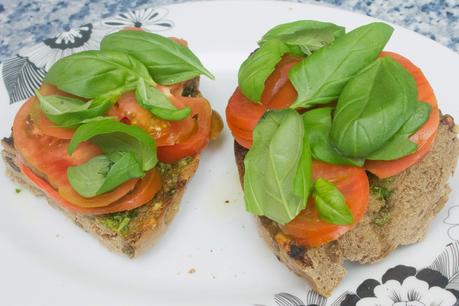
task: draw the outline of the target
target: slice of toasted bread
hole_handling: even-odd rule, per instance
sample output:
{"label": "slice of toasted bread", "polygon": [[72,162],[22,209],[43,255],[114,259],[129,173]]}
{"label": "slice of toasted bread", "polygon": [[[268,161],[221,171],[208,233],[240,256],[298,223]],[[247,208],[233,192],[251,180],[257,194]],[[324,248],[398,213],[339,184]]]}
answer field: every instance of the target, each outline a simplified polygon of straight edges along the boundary
{"label": "slice of toasted bread", "polygon": [[[157,166],[160,170],[163,184],[160,190],[150,202],[132,211],[98,216],[92,216],[75,213],[65,209],[51,199],[47,198],[48,202],[53,206],[60,209],[78,225],[98,239],[104,245],[113,251],[122,253],[132,258],[138,255],[153,244],[161,235],[172,220],[176,213],[188,182],[192,177],[197,169],[199,162],[199,155],[181,160],[173,164],[161,164]],[[3,150],[2,155],[7,167],[7,173],[11,179],[28,189],[38,196],[47,196],[41,190],[37,189],[33,183],[25,176],[21,172],[16,163],[18,153],[14,147],[14,139],[11,137],[2,139]],[[185,84],[182,95],[187,96],[200,96],[198,88],[199,79],[193,79]]]}
{"label": "slice of toasted bread", "polygon": [[[371,263],[382,259],[398,246],[410,244],[418,242],[424,238],[430,223],[447,202],[449,191],[448,181],[455,170],[459,153],[459,142],[457,138],[457,129],[451,116],[442,116],[436,141],[432,149],[424,159],[397,176],[382,180],[370,175],[371,192],[368,211],[358,225],[337,240],[316,248],[308,248],[297,244],[282,233],[277,223],[264,217],[257,218],[261,235],[268,243],[279,260],[285,264],[299,276],[309,281],[312,288],[322,295],[329,296],[346,274],[346,270],[343,265],[346,260],[362,263]],[[242,184],[244,173],[244,158],[247,150],[235,142],[235,156]],[[382,193],[382,189],[389,192]]]}

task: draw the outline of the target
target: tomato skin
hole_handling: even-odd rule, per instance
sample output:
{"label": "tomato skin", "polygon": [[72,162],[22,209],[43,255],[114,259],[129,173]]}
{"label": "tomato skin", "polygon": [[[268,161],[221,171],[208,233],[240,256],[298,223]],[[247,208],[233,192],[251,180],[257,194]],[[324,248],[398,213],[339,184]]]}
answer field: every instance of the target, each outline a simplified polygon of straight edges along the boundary
{"label": "tomato skin", "polygon": [[303,58],[287,54],[280,61],[273,72],[265,82],[265,89],[262,95],[261,102],[269,109],[279,110],[289,107],[297,98],[297,93],[288,77],[288,73],[293,66],[301,61]]}
{"label": "tomato skin", "polygon": [[261,103],[256,103],[251,101],[243,95],[238,86],[228,102],[226,110],[226,117],[228,126],[237,142],[244,147],[249,149],[253,141],[253,130],[266,111],[272,109],[284,109],[290,106],[297,98],[297,92],[288,78],[288,73],[291,68],[303,58],[286,54],[281,60],[272,73],[265,82],[265,89],[262,95]]}
{"label": "tomato skin", "polygon": [[[158,147],[172,145],[180,142],[189,137],[194,132],[195,128],[194,122],[190,116],[180,121],[169,121],[161,119],[155,116],[148,110],[144,108],[138,103],[134,92],[128,92],[123,94],[114,106],[108,111],[108,115],[116,117],[122,122],[138,126],[151,135],[155,140]],[[178,108],[184,108],[185,106],[180,100],[173,96],[170,96],[171,102]]]}
{"label": "tomato skin", "polygon": [[159,171],[154,169],[147,173],[145,177],[137,185],[132,192],[110,205],[103,207],[87,208],[74,205],[66,200],[53,188],[43,179],[35,174],[32,170],[21,163],[18,164],[21,171],[36,187],[42,191],[51,199],[63,208],[72,212],[87,215],[98,215],[107,214],[130,210],[137,208],[145,204],[151,200],[161,188],[161,179]]}
{"label": "tomato skin", "polygon": [[51,185],[57,188],[58,186],[69,185],[66,173],[68,167],[79,165],[88,161],[92,158],[101,153],[99,148],[87,142],[81,144],[70,157],[67,153],[67,148],[70,140],[60,139],[41,134],[41,132],[34,124],[30,117],[30,112],[36,100],[32,98],[22,105],[15,118],[13,125],[13,137],[16,149],[20,154],[21,158],[38,173],[44,176]]}
{"label": "tomato skin", "polygon": [[[61,139],[71,139],[75,131],[75,128],[67,128],[59,127],[54,123],[47,118],[45,114],[41,111],[40,106],[38,99],[34,95],[34,97],[29,98],[35,101],[31,110],[30,114],[34,122],[37,127],[43,134]],[[71,97],[77,98],[77,97],[59,90],[56,86],[48,84],[42,84],[39,90],[43,96],[51,95],[55,95]]]}
{"label": "tomato skin", "polygon": [[34,99],[33,107],[32,107],[30,115],[34,123],[41,132],[45,135],[61,139],[71,139],[76,129],[70,128],[65,128],[59,127],[54,123],[47,118],[45,114],[41,111],[38,100],[35,96],[30,99]]}
{"label": "tomato skin", "polygon": [[369,183],[368,178],[363,168],[328,164],[320,161],[313,160],[312,167],[312,171],[313,179],[323,178],[335,184],[344,196],[347,204],[351,211],[354,219],[354,223],[350,225],[336,225],[327,223],[319,218],[317,211],[314,206],[314,200],[310,198],[306,208],[293,220],[283,227],[283,231],[298,243],[304,245],[311,247],[317,247],[321,245],[337,239],[352,228],[359,223],[368,208],[369,196]]}
{"label": "tomato skin", "polygon": [[416,152],[400,159],[389,161],[368,161],[364,164],[366,169],[377,176],[382,179],[399,174],[422,159],[429,152],[433,145],[436,137],[440,119],[440,113],[435,95],[433,89],[429,83],[423,72],[408,59],[396,53],[390,52],[382,52],[380,56],[389,56],[404,66],[413,77],[416,82],[418,90],[418,100],[427,103],[431,106],[431,111],[428,119],[418,131],[410,137],[410,140],[416,143],[418,147]]}
{"label": "tomato skin", "polygon": [[253,103],[244,96],[238,86],[230,99],[226,109],[226,118],[228,126],[237,142],[246,148],[250,148],[253,140],[252,134],[255,127],[266,111],[266,107],[262,104]]}
{"label": "tomato skin", "polygon": [[197,118],[196,121],[197,127],[195,132],[187,139],[174,145],[157,147],[158,160],[165,163],[174,163],[185,157],[196,155],[208,144],[210,135],[211,127],[212,109],[208,101],[201,97],[175,97],[192,109],[191,118]]}
{"label": "tomato skin", "polygon": [[71,185],[59,186],[58,191],[59,195],[64,199],[74,205],[79,207],[88,208],[92,208],[105,207],[120,199],[128,193],[133,190],[139,179],[130,179],[114,189],[113,190],[94,197],[88,198],[83,197],[77,193]]}

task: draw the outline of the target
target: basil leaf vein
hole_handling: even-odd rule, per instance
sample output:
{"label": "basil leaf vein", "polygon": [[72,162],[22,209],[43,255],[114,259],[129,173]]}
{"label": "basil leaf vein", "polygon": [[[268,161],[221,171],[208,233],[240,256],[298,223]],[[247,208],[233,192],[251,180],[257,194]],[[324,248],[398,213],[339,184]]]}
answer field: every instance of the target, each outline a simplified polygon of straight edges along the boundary
{"label": "basil leaf vein", "polygon": [[243,94],[250,100],[254,102],[259,102],[265,87],[265,81],[272,73],[284,54],[288,52],[288,47],[282,42],[278,40],[269,40],[264,43],[241,64],[238,75],[238,84]]}
{"label": "basil leaf vein", "polygon": [[77,129],[68,147],[68,154],[71,155],[80,143],[89,140],[96,145],[107,155],[119,152],[130,152],[134,155],[142,170],[147,171],[153,168],[157,164],[156,149],[156,145],[153,138],[139,127],[124,124],[114,120],[108,119],[104,120],[93,121],[82,125]]}
{"label": "basil leaf vein", "polygon": [[171,102],[167,96],[154,86],[150,85],[143,79],[139,79],[135,92],[138,103],[145,108],[149,110],[156,116],[162,119],[172,121],[176,121],[184,119],[191,114],[191,107],[186,107],[181,109],[177,109]]}
{"label": "basil leaf vein", "polygon": [[361,167],[364,165],[365,160],[361,158],[353,158],[347,157],[338,152],[332,144],[330,137],[330,133],[332,125],[332,112],[334,108],[330,107],[322,107],[324,108],[319,108],[308,111],[303,114],[303,121],[305,129],[305,134],[311,146],[312,155],[314,159],[323,161],[327,163],[351,165]]}
{"label": "basil leaf vein", "polygon": [[340,96],[338,101],[331,131],[331,138],[337,149],[345,155],[351,157],[363,158],[379,149],[396,133],[415,111],[418,104],[417,99],[417,87],[413,78],[405,68],[390,57],[383,57],[375,61],[347,83]]}
{"label": "basil leaf vein", "polygon": [[289,72],[289,77],[298,94],[297,100],[292,104],[291,108],[308,107],[317,104],[327,103],[337,99],[347,81],[362,69],[376,59],[388,41],[394,29],[385,23],[372,23],[360,27],[336,39],[333,43],[321,48],[303,60],[292,68]]}
{"label": "basil leaf vein", "polygon": [[345,201],[344,197],[335,185],[324,179],[320,178],[314,182],[314,187],[313,196],[315,203],[315,207],[317,210],[321,219],[329,223],[333,224],[344,225],[348,225],[353,223],[353,216],[350,210]]}
{"label": "basil leaf vein", "polygon": [[281,224],[285,224],[294,218],[306,206],[306,201],[295,194],[295,182],[297,174],[297,169],[303,153],[303,142],[304,130],[300,115],[295,110],[269,111],[258,124],[254,131],[254,141],[252,147],[247,154],[244,161],[245,168],[244,183],[246,209],[257,215],[263,215]]}
{"label": "basil leaf vein", "polygon": [[177,83],[191,79],[202,74],[214,80],[214,77],[202,64],[196,55],[187,47],[180,45],[168,38],[153,33],[141,31],[121,31],[105,36],[101,43],[101,50],[113,50],[123,52],[132,55],[144,64],[155,81],[161,84],[168,85]]}
{"label": "basil leaf vein", "polygon": [[88,198],[96,196],[105,193],[114,189],[129,179],[143,177],[144,173],[132,153],[126,152],[120,152],[115,156],[98,155],[87,162],[81,165],[73,167],[68,167],[67,176],[72,187],[81,195]]}
{"label": "basil leaf vein", "polygon": [[292,22],[281,24],[274,27],[267,32],[261,39],[260,43],[272,39],[281,39],[287,36],[303,31],[311,31],[327,29],[328,31],[332,32],[334,37],[337,38],[341,36],[345,33],[344,27],[339,26],[335,24],[326,22],[322,22],[314,20],[301,20]]}
{"label": "basil leaf vein", "polygon": [[47,96],[43,96],[36,90],[36,95],[40,104],[40,108],[47,118],[60,127],[74,127],[86,121],[86,120],[95,118],[104,115],[113,104],[117,98],[111,97],[97,98],[87,102],[78,99],[62,96],[53,95]]}
{"label": "basil leaf vein", "polygon": [[418,105],[414,113],[404,124],[397,133],[384,144],[382,148],[370,154],[366,159],[371,160],[393,160],[398,159],[413,153],[417,150],[417,145],[408,138],[417,131],[428,119],[430,114],[431,108],[429,104],[422,102],[418,102]]}
{"label": "basil leaf vein", "polygon": [[45,77],[44,82],[52,84],[56,86],[61,90],[78,96],[90,99],[105,95],[112,92],[119,94],[129,90],[133,89],[138,79],[141,78],[148,80],[152,80],[145,66],[139,61],[125,53],[113,51],[107,51],[91,50],[89,51],[84,51],[65,57],[56,62],[50,69]]}

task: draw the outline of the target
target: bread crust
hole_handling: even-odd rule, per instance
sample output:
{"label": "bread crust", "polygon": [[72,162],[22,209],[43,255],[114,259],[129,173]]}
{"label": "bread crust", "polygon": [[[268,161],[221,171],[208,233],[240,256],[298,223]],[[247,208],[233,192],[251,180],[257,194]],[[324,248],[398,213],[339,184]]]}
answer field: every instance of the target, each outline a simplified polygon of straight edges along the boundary
{"label": "bread crust", "polygon": [[96,216],[86,215],[72,212],[64,208],[54,201],[46,196],[46,194],[39,189],[35,187],[34,183],[21,173],[16,163],[17,158],[15,149],[5,138],[2,142],[4,149],[2,153],[3,160],[7,166],[7,175],[14,181],[23,187],[29,190],[35,195],[41,197],[45,197],[50,205],[60,210],[76,224],[99,240],[105,246],[109,249],[115,252],[124,254],[132,258],[137,256],[150,247],[159,239],[177,212],[188,181],[192,178],[199,165],[199,155],[195,156],[177,173],[175,186],[164,186],[152,200],[146,204],[136,209],[137,211],[136,216],[131,220],[127,231],[122,233],[116,232],[105,226],[99,221],[108,215]]}
{"label": "bread crust", "polygon": [[[390,197],[384,199],[374,193],[370,193],[369,209],[359,224],[353,229],[334,241],[317,248],[308,248],[297,244],[284,234],[277,223],[264,217],[257,217],[257,221],[261,235],[271,248],[278,259],[299,276],[307,280],[313,289],[323,296],[330,296],[346,274],[344,266],[344,261],[352,261],[362,263],[371,263],[381,260],[400,245],[406,245],[418,242],[425,237],[430,223],[447,202],[450,191],[448,180],[453,174],[455,170],[459,153],[459,142],[457,138],[457,129],[451,116],[446,115],[441,118],[437,139],[432,149],[425,158],[402,173],[389,179],[380,180],[370,174],[370,185],[385,188],[391,191]],[[244,173],[244,158],[247,150],[235,142],[234,151],[242,186]],[[376,224],[382,210],[389,214],[389,218],[386,224]]]}
{"label": "bread crust", "polygon": [[[13,180],[36,195],[45,197],[50,205],[60,210],[76,224],[96,238],[105,246],[112,251],[134,258],[152,246],[162,235],[174,217],[177,212],[187,184],[197,170],[200,158],[199,154],[182,160],[172,165],[162,173],[162,186],[160,190],[151,201],[134,210],[136,214],[130,220],[127,230],[121,232],[109,228],[100,221],[115,214],[96,216],[75,213],[64,208],[48,197],[25,176],[21,172],[16,162],[19,154],[14,147],[14,139],[10,137],[2,140],[3,149],[2,156],[5,162],[7,175]],[[184,83],[182,91],[182,96],[201,96],[199,89],[199,76]]]}

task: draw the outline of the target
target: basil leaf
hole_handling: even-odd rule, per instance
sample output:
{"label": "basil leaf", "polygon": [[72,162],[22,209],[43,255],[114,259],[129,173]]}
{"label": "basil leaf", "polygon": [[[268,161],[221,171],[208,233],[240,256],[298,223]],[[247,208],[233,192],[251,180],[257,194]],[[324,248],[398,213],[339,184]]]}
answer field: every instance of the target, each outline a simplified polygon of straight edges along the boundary
{"label": "basil leaf", "polygon": [[294,33],[304,31],[312,31],[326,29],[331,32],[332,32],[334,37],[337,38],[345,34],[345,28],[332,23],[323,22],[312,20],[300,20],[294,22],[286,23],[278,25],[269,30],[262,38],[260,42],[261,43],[271,39],[278,39],[283,40],[283,38]]}
{"label": "basil leaf", "polygon": [[238,84],[243,94],[250,100],[254,102],[259,102],[265,87],[265,81],[272,73],[284,54],[288,52],[288,48],[285,44],[278,40],[270,40],[261,45],[261,47],[254,52],[243,62],[239,70],[238,77]]}
{"label": "basil leaf", "polygon": [[337,99],[348,80],[355,75],[363,68],[375,60],[386,44],[394,29],[385,23],[372,23],[356,29],[340,37],[330,44],[318,50],[294,66],[289,72],[289,77],[298,94],[298,98],[291,106],[291,108],[308,107],[317,104],[323,104]]}
{"label": "basil leaf", "polygon": [[417,102],[416,108],[414,113],[411,116],[403,125],[399,131],[396,133],[401,134],[410,135],[417,131],[428,119],[430,115],[431,110],[431,106],[428,103],[424,102]]}
{"label": "basil leaf", "polygon": [[130,152],[134,155],[142,170],[147,171],[153,168],[157,164],[156,147],[154,139],[139,127],[127,125],[113,120],[101,120],[87,123],[80,126],[76,131],[68,147],[68,154],[71,155],[80,143],[89,140],[96,145],[107,155],[119,152]]}
{"label": "basil leaf", "polygon": [[367,158],[369,160],[391,160],[398,159],[415,152],[418,146],[408,138],[419,129],[428,119],[430,114],[431,108],[429,104],[422,102],[418,102],[418,105],[414,114],[409,118],[395,135],[384,144],[382,148],[370,154]]}
{"label": "basil leaf", "polygon": [[302,198],[305,203],[307,203],[309,195],[311,191],[312,187],[312,161],[310,144],[306,134],[304,134],[303,139],[303,149],[296,172],[294,180],[294,194]]}
{"label": "basil leaf", "polygon": [[254,139],[253,144],[246,156],[244,162],[245,167],[244,186],[245,201],[247,210],[257,215],[263,215],[281,224],[285,224],[297,216],[307,203],[303,198],[296,195],[294,185],[297,171],[303,151],[303,127],[300,115],[295,110],[269,111],[257,125],[254,131]]}
{"label": "basil leaf", "polygon": [[37,90],[36,95],[39,101],[41,109],[48,119],[50,120],[60,127],[74,127],[85,122],[85,120],[94,118],[105,114],[113,103],[115,102],[115,98],[99,98],[86,102],[76,99],[68,97],[52,95],[48,96],[42,96]]}
{"label": "basil leaf", "polygon": [[147,80],[152,80],[145,66],[140,62],[134,58],[124,53],[113,51],[100,51],[92,50],[81,52],[62,58],[53,65],[45,77],[44,82],[52,84],[56,86],[61,90],[78,96],[90,99],[105,95],[110,92],[116,95],[135,88],[135,84],[139,78],[143,78]]}
{"label": "basil leaf", "polygon": [[161,84],[168,85],[177,83],[191,79],[202,74],[214,80],[214,77],[202,64],[189,48],[178,44],[170,39],[153,33],[141,31],[121,31],[105,36],[101,43],[101,50],[113,50],[127,53],[135,57],[145,65],[155,81]]}
{"label": "basil leaf", "polygon": [[305,134],[308,138],[311,148],[313,159],[320,160],[332,164],[342,164],[362,167],[365,161],[363,158],[351,158],[344,156],[338,152],[332,144],[330,138],[330,132],[332,125],[332,115],[333,107],[325,107],[323,108],[319,108],[308,111],[303,114],[303,121],[305,129]]}
{"label": "basil leaf", "polygon": [[315,207],[317,210],[321,219],[328,223],[342,225],[348,225],[353,223],[353,216],[350,210],[346,204],[344,197],[334,184],[331,183],[324,179],[320,178],[314,182],[314,187],[313,196],[315,203]]}
{"label": "basil leaf", "polygon": [[[334,29],[330,28],[322,28],[324,29],[319,29],[303,30],[290,34],[285,35],[280,38],[286,45],[295,47],[299,47],[301,53],[293,52],[298,55],[305,55],[309,56],[315,51],[331,43],[335,40]],[[290,49],[291,51],[295,49]]]}
{"label": "basil leaf", "polygon": [[181,120],[185,118],[190,115],[191,109],[187,107],[181,109],[177,109],[171,102],[168,97],[155,87],[146,83],[146,81],[142,79],[139,79],[135,92],[136,98],[140,105],[149,110],[156,116],[162,119],[172,121],[176,121]]}
{"label": "basil leaf", "polygon": [[144,174],[139,164],[132,153],[126,152],[119,152],[117,155],[112,157],[104,155],[97,156],[85,163],[75,167],[69,167],[67,173],[68,179],[71,185],[81,196],[89,198],[99,195],[112,190],[132,178],[142,177]]}
{"label": "basil leaf", "polygon": [[378,59],[346,84],[338,101],[331,131],[331,138],[333,143],[344,155],[352,157],[365,157],[379,149],[395,134],[414,112],[417,106],[417,88],[414,79],[405,68],[390,57],[384,57]]}

